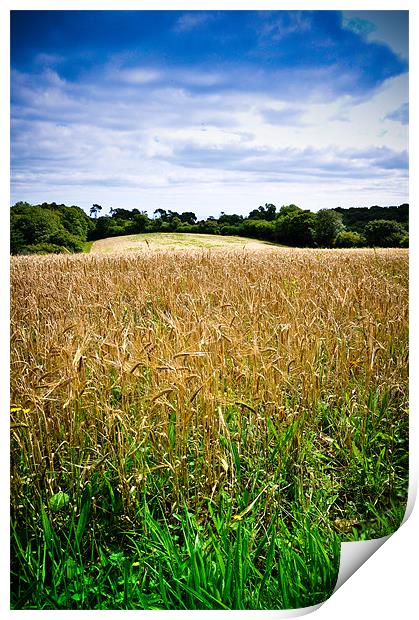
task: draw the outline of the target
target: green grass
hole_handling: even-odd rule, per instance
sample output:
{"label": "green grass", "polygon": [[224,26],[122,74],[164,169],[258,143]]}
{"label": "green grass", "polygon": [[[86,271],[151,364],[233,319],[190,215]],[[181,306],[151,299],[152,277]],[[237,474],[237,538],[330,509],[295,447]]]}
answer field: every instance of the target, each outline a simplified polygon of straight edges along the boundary
{"label": "green grass", "polygon": [[250,244],[263,248],[270,247],[281,247],[276,244],[251,238],[235,236],[228,236],[192,233],[144,233],[138,234],[107,238],[94,243],[93,252],[106,253],[116,250],[121,251],[135,251],[140,248],[147,249],[200,249],[223,248],[242,248]]}
{"label": "green grass", "polygon": [[89,253],[94,243],[94,241],[87,241],[83,243],[83,253]]}
{"label": "green grass", "polygon": [[[249,454],[244,440],[240,445],[226,439],[224,446],[239,470],[240,485],[230,490],[222,490],[214,497],[196,498],[192,495],[170,505],[171,483],[165,472],[156,471],[149,483],[143,486],[129,519],[124,512],[116,479],[111,467],[105,476],[91,474],[89,483],[71,496],[45,497],[40,506],[34,506],[29,494],[22,499],[33,531],[14,524],[12,530],[12,607],[16,609],[275,609],[310,606],[325,600],[333,590],[338,573],[340,541],[376,538],[393,532],[402,521],[406,494],[407,448],[407,429],[391,409],[386,392],[369,394],[367,415],[354,411],[350,420],[320,402],[310,423],[307,416],[287,426],[281,434],[273,425],[268,426],[267,450]],[[234,417],[239,411],[230,413],[230,431],[234,431]],[[345,443],[348,433],[352,439],[348,450]],[[368,433],[364,433],[365,417],[369,426]],[[70,480],[62,481],[63,486],[70,488]]]}
{"label": "green grass", "polygon": [[201,525],[197,516],[183,507],[169,519],[154,518],[144,497],[141,508],[142,522],[141,527],[119,533],[118,544],[106,545],[98,531],[83,540],[74,521],[69,519],[68,532],[55,533],[45,510],[41,509],[43,533],[37,544],[24,549],[19,544],[20,566],[24,569],[13,592],[14,609],[265,609],[307,606],[325,599],[333,591],[340,548],[336,536],[326,541],[318,530],[311,526],[308,518],[290,530],[282,519],[276,516],[266,531],[258,521],[257,516],[241,521],[235,521],[228,502],[216,513],[214,508],[209,510],[209,522]]}
{"label": "green grass", "polygon": [[156,242],[160,245],[180,245],[204,247],[211,247],[214,243],[218,245],[238,245],[242,246],[247,243],[258,242],[264,245],[277,245],[266,241],[258,241],[257,239],[237,236],[207,234],[191,233],[144,233],[142,234],[129,235],[133,241],[143,241]]}

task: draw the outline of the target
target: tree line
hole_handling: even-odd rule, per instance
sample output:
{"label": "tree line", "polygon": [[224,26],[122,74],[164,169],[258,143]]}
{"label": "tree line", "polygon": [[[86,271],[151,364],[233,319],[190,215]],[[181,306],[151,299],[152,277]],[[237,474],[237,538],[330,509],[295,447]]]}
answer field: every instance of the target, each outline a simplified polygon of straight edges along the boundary
{"label": "tree line", "polygon": [[11,207],[10,248],[11,254],[40,254],[84,251],[88,242],[107,237],[142,233],[169,232],[243,236],[294,247],[344,248],[363,247],[408,247],[408,228],[409,204],[387,207],[321,209],[315,213],[292,204],[278,208],[273,204],[267,203],[251,211],[247,217],[242,215],[221,213],[218,218],[211,216],[200,221],[193,212],[179,212],[157,208],[150,218],[146,211],[135,209],[111,208],[109,215],[101,215],[102,206],[94,203],[90,210],[90,218],[81,207],[53,203],[31,204],[20,201]]}

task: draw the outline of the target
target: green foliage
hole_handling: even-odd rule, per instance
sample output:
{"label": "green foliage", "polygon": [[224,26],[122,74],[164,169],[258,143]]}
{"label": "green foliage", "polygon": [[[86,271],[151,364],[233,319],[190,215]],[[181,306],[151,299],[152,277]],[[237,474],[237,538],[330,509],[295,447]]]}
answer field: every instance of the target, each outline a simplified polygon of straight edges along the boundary
{"label": "green foliage", "polygon": [[61,491],[53,495],[50,499],[48,503],[50,508],[53,512],[57,512],[62,509],[66,507],[69,503],[70,500],[69,495]]}
{"label": "green foliage", "polygon": [[87,241],[83,243],[83,250],[81,250],[85,253],[89,253],[94,242],[95,241]]}
{"label": "green foliage", "polygon": [[92,239],[97,239],[124,234],[125,229],[126,225],[124,221],[121,226],[120,221],[119,221],[109,217],[110,216],[102,216],[97,218],[95,224],[95,228],[91,235]]}
{"label": "green foliage", "polygon": [[275,205],[268,203],[251,211],[246,219],[242,215],[221,213],[218,219],[211,216],[199,222],[193,212],[176,212],[159,208],[154,211],[155,219],[150,219],[145,211],[134,209],[112,208],[109,215],[97,217],[103,208],[95,203],[90,210],[91,218],[79,207],[44,203],[33,206],[25,202],[18,202],[11,208],[11,228],[10,245],[12,254],[59,252],[58,247],[70,252],[83,252],[85,242],[108,237],[155,232],[169,232],[238,235],[299,247],[361,247],[365,245],[388,247],[408,247],[408,204],[385,208],[380,207],[341,209],[322,209],[315,214],[294,204],[284,205],[277,211]]}
{"label": "green foliage", "polygon": [[260,219],[246,219],[240,226],[239,230],[241,235],[248,237],[253,237],[259,239],[269,240],[273,240],[275,233],[275,227],[273,222]]}
{"label": "green foliage", "polygon": [[276,214],[276,206],[272,204],[265,204],[265,206],[260,206],[256,209],[250,212],[248,218],[250,220],[257,220],[274,221]]}
{"label": "green foliage", "polygon": [[184,223],[192,225],[196,223],[197,219],[196,215],[192,212],[184,212],[180,215],[180,219],[182,223]]}
{"label": "green foliage", "polygon": [[146,231],[147,225],[149,222],[147,215],[142,213],[139,213],[135,215],[130,229],[132,233],[142,233]]}
{"label": "green foliage", "polygon": [[351,231],[342,231],[337,234],[334,242],[334,246],[338,248],[355,248],[365,246],[366,242],[365,238],[359,233]]}
{"label": "green foliage", "polygon": [[218,222],[213,218],[208,218],[207,220],[199,222],[197,225],[197,232],[204,234],[220,234],[220,226]]}
{"label": "green foliage", "polygon": [[23,245],[19,247],[19,251],[14,253],[18,254],[27,255],[36,254],[40,255],[49,254],[60,254],[70,252],[64,247],[56,244],[50,243],[40,243],[36,244],[28,245]]}
{"label": "green foliage", "polygon": [[[338,572],[340,541],[377,538],[394,532],[403,518],[408,478],[408,421],[388,391],[378,388],[361,394],[362,386],[356,386],[358,402],[348,395],[347,405],[334,406],[330,400],[320,401],[306,414],[301,410],[299,419],[288,423],[267,419],[266,436],[260,438],[260,446],[246,450],[246,437],[253,432],[252,424],[234,406],[225,414],[226,428],[223,446],[229,461],[238,474],[234,488],[227,490],[221,485],[211,497],[182,497],[175,503],[169,503],[171,476],[156,469],[138,496],[134,514],[124,519],[126,510],[118,490],[119,483],[110,462],[104,474],[91,474],[91,484],[75,490],[74,497],[61,491],[50,497],[47,508],[41,500],[39,513],[31,512],[32,496],[23,497],[21,501],[27,506],[32,530],[21,526],[12,518],[12,609],[282,609],[315,605],[332,594]],[[174,446],[176,421],[173,413],[172,440]],[[147,451],[152,465],[152,445]],[[294,406],[292,398],[288,404],[291,412]]]}
{"label": "green foliage", "polygon": [[37,243],[48,243],[53,235],[65,230],[60,225],[60,220],[58,214],[52,211],[43,210],[39,205],[34,207],[27,207],[16,210],[11,210],[12,221],[11,221],[12,235],[20,234],[26,245],[31,245]]}
{"label": "green foliage", "polygon": [[362,233],[365,226],[368,222],[381,219],[396,221],[404,225],[408,225],[409,209],[409,204],[403,204],[399,206],[393,206],[387,207],[373,206],[369,208],[364,207],[341,208],[333,209],[342,215],[344,228]]}
{"label": "green foliage", "polygon": [[409,237],[408,233],[406,233],[402,235],[399,242],[399,247],[404,248],[408,248],[409,246]]}
{"label": "green foliage", "polygon": [[83,241],[75,235],[71,234],[66,230],[61,230],[50,236],[50,241],[54,244],[61,247],[65,248],[71,252],[83,252]]}
{"label": "green foliage", "polygon": [[80,207],[74,206],[67,207],[63,205],[59,205],[58,210],[62,225],[66,229],[68,233],[81,240],[85,240],[89,231],[93,228],[92,222],[86,214]]}
{"label": "green foliage", "polygon": [[177,215],[173,217],[172,217],[169,222],[169,230],[172,232],[174,232],[178,230],[182,225],[182,220]]}
{"label": "green foliage", "polygon": [[368,223],[365,227],[364,232],[368,245],[378,247],[396,247],[400,246],[401,242],[405,243],[406,233],[406,229],[399,222],[388,220],[377,220]]}
{"label": "green foliage", "polygon": [[[102,541],[99,529],[95,528],[95,550],[90,556],[81,548],[82,536],[87,520],[80,515],[77,526],[72,518],[60,532],[41,503],[40,516],[41,535],[36,539],[26,540],[12,527],[12,584],[12,609],[152,609],[156,610],[279,609],[313,605],[323,601],[331,594],[336,581],[339,557],[339,541],[336,534],[323,532],[316,526],[310,525],[306,515],[291,528],[277,515],[273,515],[269,525],[265,526],[261,517],[266,509],[266,498],[262,498],[251,514],[239,519],[233,515],[229,496],[224,493],[218,503],[211,500],[197,512],[191,512],[185,505],[168,518],[153,514],[145,497],[140,505],[141,519],[135,528],[121,533],[117,546]],[[160,506],[160,515],[165,513]]]}
{"label": "green foliage", "polygon": [[291,246],[308,247],[313,246],[315,242],[315,237],[316,215],[309,211],[305,211],[295,208],[287,207],[285,211],[280,210],[279,216],[275,219],[275,238],[278,243],[284,243]]}
{"label": "green foliage", "polygon": [[279,217],[281,218],[290,215],[297,215],[297,214],[302,212],[303,211],[301,208],[294,204],[289,204],[291,205],[285,205],[281,207],[278,216]]}
{"label": "green foliage", "polygon": [[317,244],[321,247],[331,247],[333,244],[338,234],[343,231],[344,227],[342,221],[342,216],[335,211],[327,209],[321,209],[316,213],[315,232]]}
{"label": "green foliage", "polygon": [[238,226],[228,225],[225,225],[221,226],[220,231],[221,235],[225,235],[226,236],[230,235],[235,236],[240,235],[241,231],[240,227]]}
{"label": "green foliage", "polygon": [[33,206],[27,203],[18,202],[11,208],[10,239],[10,249],[12,254],[34,254],[38,253],[77,252],[82,251],[83,243],[86,239],[88,232],[92,226],[88,217],[80,208],[74,206],[68,207],[54,203]]}
{"label": "green foliage", "polygon": [[196,226],[192,224],[182,223],[181,223],[177,229],[176,232],[181,233],[188,233],[192,234],[196,232]]}
{"label": "green foliage", "polygon": [[239,225],[243,220],[244,219],[242,215],[232,214],[226,214],[222,212],[219,218],[218,219],[219,224],[225,225],[228,226],[233,226],[235,227]]}

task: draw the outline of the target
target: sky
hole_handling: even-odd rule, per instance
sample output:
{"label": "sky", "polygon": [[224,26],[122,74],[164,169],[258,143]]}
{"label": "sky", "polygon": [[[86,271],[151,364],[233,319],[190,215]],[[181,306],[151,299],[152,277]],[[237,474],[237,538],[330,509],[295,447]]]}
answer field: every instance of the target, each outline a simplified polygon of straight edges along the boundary
{"label": "sky", "polygon": [[408,201],[408,11],[110,11],[63,11],[11,11],[11,201],[74,203],[88,211],[93,203],[102,204],[104,214],[111,208],[138,208],[152,214],[156,208],[194,212],[201,218],[222,213],[246,213],[264,203],[296,204],[305,209],[401,204]]}

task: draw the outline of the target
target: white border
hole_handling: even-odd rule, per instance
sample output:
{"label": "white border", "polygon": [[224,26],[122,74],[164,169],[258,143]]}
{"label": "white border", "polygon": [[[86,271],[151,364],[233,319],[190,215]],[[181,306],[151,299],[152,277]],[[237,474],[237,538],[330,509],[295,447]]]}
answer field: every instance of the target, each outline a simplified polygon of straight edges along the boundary
{"label": "white border", "polygon": [[[8,210],[10,202],[9,181],[9,10],[148,10],[152,9],[171,10],[221,9],[226,10],[259,9],[360,10],[410,10],[410,100],[416,102],[416,70],[418,23],[417,10],[413,1],[358,1],[286,2],[229,0],[221,1],[183,0],[162,1],[110,0],[63,0],[59,2],[51,0],[3,0],[0,6],[0,78],[2,82],[1,131],[0,151],[2,168],[0,194],[2,199],[1,216],[0,275],[3,294],[0,335],[3,346],[0,361],[0,386],[4,404],[1,417],[0,448],[3,480],[1,485],[3,506],[0,528],[0,542],[3,560],[0,599],[0,610],[14,615],[24,613],[26,617],[43,612],[22,612],[9,610],[9,565],[8,474],[9,468],[8,419],[7,410],[9,387],[8,327],[9,323]],[[324,620],[344,620],[355,617],[405,620],[416,617],[418,608],[417,563],[417,550],[419,546],[419,511],[417,506],[407,521],[312,617]],[[417,487],[418,451],[415,447],[418,440],[418,401],[416,385],[411,379],[411,417],[410,485],[414,494]],[[411,171],[410,192],[412,239],[417,243],[419,233],[415,209],[419,209],[415,183],[417,155],[415,143],[411,139],[410,152]],[[417,370],[418,332],[414,315],[418,309],[416,297],[417,283],[411,282],[411,377],[416,377]],[[123,612],[125,617],[131,613],[149,618],[184,617],[185,612]],[[240,616],[271,618],[285,616],[279,612],[227,612],[230,619]],[[415,107],[414,103],[410,107],[410,136],[418,136]],[[411,247],[411,272],[414,276],[419,273],[416,247]],[[209,616],[221,617],[224,612],[187,612],[188,616],[200,617]],[[73,612],[60,612],[62,616]],[[85,615],[93,612],[78,612]],[[107,612],[113,615],[120,612]]]}

